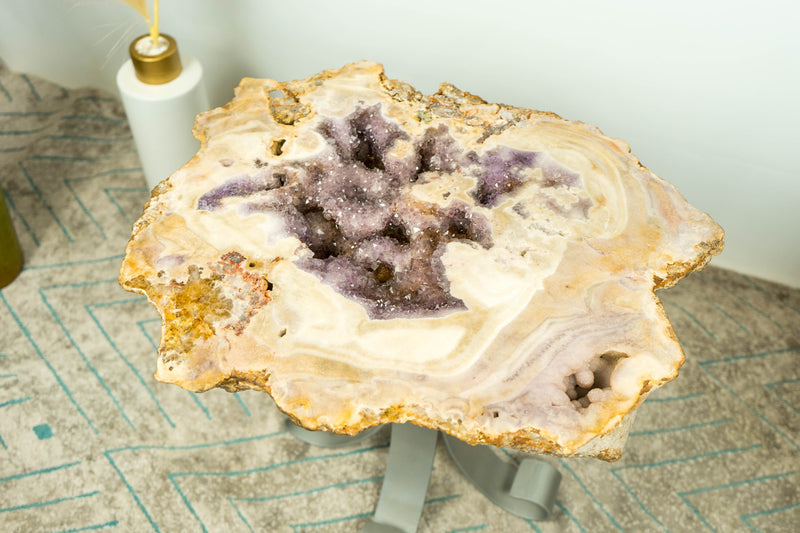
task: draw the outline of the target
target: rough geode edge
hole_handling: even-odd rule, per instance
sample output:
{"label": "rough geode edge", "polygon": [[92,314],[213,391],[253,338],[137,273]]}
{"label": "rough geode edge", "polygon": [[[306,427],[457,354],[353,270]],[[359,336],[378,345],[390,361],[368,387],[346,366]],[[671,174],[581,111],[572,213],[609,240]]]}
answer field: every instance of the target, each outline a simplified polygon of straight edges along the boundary
{"label": "rough geode edge", "polygon": [[[649,383],[641,392],[637,403],[617,421],[613,429],[595,437],[578,449],[566,450],[534,430],[503,435],[499,437],[472,433],[467,435],[456,425],[448,425],[430,418],[409,406],[388,409],[377,418],[364,417],[358,427],[334,427],[323,425],[309,427],[308,420],[300,420],[288,410],[278,405],[289,417],[311,429],[323,429],[340,433],[353,434],[380,423],[409,421],[424,426],[445,431],[473,444],[490,444],[498,446],[509,446],[557,455],[589,455],[612,461],[619,457],[635,410],[650,390],[669,380],[673,376],[660,383]],[[497,104],[488,104],[478,97],[462,91],[449,84],[443,84],[435,95],[423,95],[404,82],[388,79],[381,72],[381,82],[388,95],[400,102],[411,101],[420,106],[420,121],[456,117],[465,122],[485,129],[487,137],[535,116],[546,116],[556,120],[563,120],[558,115]],[[269,99],[269,112],[278,123],[289,124],[309,114],[309,109],[293,96],[312,88],[328,78],[339,73],[339,69],[326,71],[304,80],[275,84],[275,89],[283,91],[283,99]],[[695,259],[666,265],[663,276],[654,276],[653,290],[672,286],[682,277],[691,271],[703,268],[723,247],[724,237],[720,232],[715,239],[697,244]],[[248,105],[238,96],[252,84],[262,84],[262,80],[244,79],[236,91],[237,99],[219,109],[209,111],[199,116],[196,122],[194,133],[204,147],[211,133],[207,127],[217,113],[229,113],[236,105]],[[269,376],[234,373],[214,385],[231,391],[249,389],[261,390],[270,393]],[[136,235],[151,223],[160,213],[147,210],[153,200],[173,187],[167,179],[155,188],[141,218],[136,222],[126,251],[130,253]],[[152,287],[143,277],[125,278],[125,263],[119,277],[121,285],[127,289],[144,294],[158,308],[148,289]],[[625,143],[611,138],[617,147],[642,168]],[[605,137],[596,127],[573,121],[565,121],[585,128],[595,134]]]}

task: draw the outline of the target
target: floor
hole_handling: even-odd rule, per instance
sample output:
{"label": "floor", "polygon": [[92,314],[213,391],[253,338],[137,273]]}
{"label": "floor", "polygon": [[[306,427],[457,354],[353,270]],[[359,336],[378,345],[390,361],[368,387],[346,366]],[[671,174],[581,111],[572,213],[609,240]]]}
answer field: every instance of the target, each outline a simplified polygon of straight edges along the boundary
{"label": "floor", "polygon": [[[0,293],[0,530],[18,532],[137,531],[316,532],[357,531],[374,510],[386,462],[388,431],[348,448],[332,450],[302,444],[284,431],[281,417],[264,393],[229,394],[218,389],[199,396],[152,380],[160,320],[143,298],[123,291],[115,280],[131,226],[149,195],[122,108],[117,98],[91,90],[70,90],[9,70],[0,62],[0,180],[27,262],[19,278]],[[550,459],[564,475],[552,521],[526,522],[495,507],[461,477],[439,442],[420,532],[779,531],[796,531],[800,510],[800,291],[712,266],[660,294],[688,358],[678,379],[652,394],[639,411],[623,459],[613,464],[590,459]]]}

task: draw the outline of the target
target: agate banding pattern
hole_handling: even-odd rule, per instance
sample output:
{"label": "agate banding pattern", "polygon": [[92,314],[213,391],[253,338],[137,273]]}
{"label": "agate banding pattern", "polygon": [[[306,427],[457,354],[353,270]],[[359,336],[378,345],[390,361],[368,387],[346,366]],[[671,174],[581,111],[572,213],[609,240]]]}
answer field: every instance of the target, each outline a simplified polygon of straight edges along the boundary
{"label": "agate banding pattern", "polygon": [[[421,137],[412,141],[396,124],[382,116],[380,104],[367,109],[360,109],[341,120],[328,119],[316,130],[329,145],[307,160],[256,164],[257,173],[232,178],[198,198],[197,209],[211,211],[221,208],[226,199],[233,199],[243,213],[268,210],[281,214],[290,233],[307,246],[314,256],[299,261],[297,265],[335,287],[339,292],[361,303],[373,319],[410,318],[435,315],[466,308],[461,300],[452,296],[441,258],[448,242],[459,241],[491,248],[491,226],[485,217],[462,201],[443,208],[431,202],[413,201],[411,186],[459,169],[478,179],[472,195],[478,206],[490,207],[528,181],[540,158],[533,152],[497,147],[481,155],[463,152],[444,126],[428,128]],[[580,176],[552,163],[541,176],[542,187],[577,187]],[[413,143],[413,149],[401,158],[391,154],[397,140]]]}
{"label": "agate banding pattern", "polygon": [[386,78],[379,64],[361,62],[292,82],[244,79],[232,103],[199,116],[194,130],[203,145],[195,158],[158,186],[135,227],[119,277],[124,288],[145,294],[164,319],[156,378],[195,391],[257,389],[271,394],[280,409],[304,427],[352,434],[380,423],[408,421],[447,432],[472,444],[485,443],[544,453],[619,458],[633,413],[649,391],[675,377],[684,357],[654,290],[670,286],[722,250],[723,232],[708,216],[689,205],[673,187],[645,169],[623,143],[586,124],[564,120],[556,115],[489,103],[444,83],[435,95],[422,95],[404,83]]}

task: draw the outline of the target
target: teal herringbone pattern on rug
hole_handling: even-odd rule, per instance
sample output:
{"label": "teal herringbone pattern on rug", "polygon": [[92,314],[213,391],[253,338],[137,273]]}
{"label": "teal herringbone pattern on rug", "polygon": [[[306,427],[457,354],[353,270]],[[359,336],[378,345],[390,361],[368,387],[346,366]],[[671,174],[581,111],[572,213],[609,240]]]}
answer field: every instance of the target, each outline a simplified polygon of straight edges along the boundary
{"label": "teal herringbone pattern on rug", "polygon": [[[198,396],[154,381],[155,347],[161,330],[157,315],[144,299],[121,290],[115,280],[131,227],[149,195],[121,106],[117,99],[89,90],[71,91],[0,67],[0,181],[26,257],[26,268],[0,297],[0,532],[156,531],[311,532],[357,531],[375,508],[387,458],[387,431],[351,448],[331,450],[304,445],[283,431],[281,417],[265,394],[213,391]],[[564,474],[553,521],[537,523],[518,519],[494,507],[460,476],[441,446],[437,453],[420,532],[544,532],[663,531],[667,532],[796,531],[800,517],[800,291],[711,268],[660,294],[688,356],[679,378],[651,395],[639,411],[622,461],[611,464],[589,459],[551,459]]]}

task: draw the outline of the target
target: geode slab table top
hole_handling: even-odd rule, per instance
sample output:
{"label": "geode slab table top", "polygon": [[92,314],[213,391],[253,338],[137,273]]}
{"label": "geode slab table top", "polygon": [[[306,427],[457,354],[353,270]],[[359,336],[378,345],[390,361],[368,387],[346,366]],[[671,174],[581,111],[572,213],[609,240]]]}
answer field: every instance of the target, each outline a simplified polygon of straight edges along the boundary
{"label": "geode slab table top", "polygon": [[422,95],[405,83],[385,78],[381,65],[363,62],[290,83],[244,78],[230,104],[199,115],[194,129],[203,146],[194,158],[157,187],[133,231],[119,280],[126,289],[145,294],[163,318],[156,379],[199,392],[212,388],[264,390],[298,425],[352,435],[377,423],[408,422],[444,431],[470,443],[509,446],[532,452],[619,458],[634,411],[649,391],[675,377],[685,357],[654,290],[670,286],[722,250],[723,231],[710,217],[689,205],[675,188],[645,169],[621,141],[604,136],[597,128],[546,113],[488,103],[445,83],[435,95]]}

